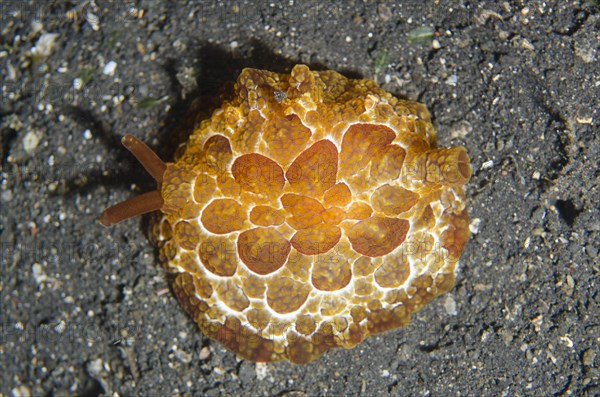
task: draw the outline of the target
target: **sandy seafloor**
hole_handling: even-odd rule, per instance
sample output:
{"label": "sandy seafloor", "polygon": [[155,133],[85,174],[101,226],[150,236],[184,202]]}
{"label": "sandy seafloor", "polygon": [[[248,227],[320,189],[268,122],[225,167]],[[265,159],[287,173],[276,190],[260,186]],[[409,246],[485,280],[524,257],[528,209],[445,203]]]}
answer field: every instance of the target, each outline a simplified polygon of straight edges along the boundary
{"label": "sandy seafloor", "polygon": [[[1,243],[0,396],[469,396],[592,396],[600,394],[600,249],[599,184],[600,13],[598,1],[406,1],[402,2],[240,1],[0,1],[0,44],[1,92],[0,111],[2,167],[0,239]],[[457,273],[455,288],[414,315],[412,325],[370,338],[352,350],[336,350],[305,366],[283,363],[260,365],[241,360],[203,336],[173,298],[145,231],[145,221],[137,219],[107,230],[96,222],[104,207],[153,188],[153,182],[118,143],[124,133],[134,134],[167,158],[173,127],[193,98],[209,96],[246,66],[284,72],[298,62],[316,69],[333,69],[351,77],[373,78],[395,95],[424,102],[431,111],[440,146],[465,145],[472,160],[473,176],[467,188],[473,233]],[[436,34],[421,44],[409,36],[419,27],[431,27]],[[45,48],[39,37],[56,33],[54,45]]]}

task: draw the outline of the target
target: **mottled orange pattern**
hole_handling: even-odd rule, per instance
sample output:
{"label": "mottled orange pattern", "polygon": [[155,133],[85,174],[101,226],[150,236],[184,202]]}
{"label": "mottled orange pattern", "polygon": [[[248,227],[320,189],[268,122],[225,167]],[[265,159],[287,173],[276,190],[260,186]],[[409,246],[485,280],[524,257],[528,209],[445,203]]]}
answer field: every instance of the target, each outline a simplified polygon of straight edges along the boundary
{"label": "mottled orange pattern", "polygon": [[307,363],[333,347],[351,348],[370,335],[408,324],[412,313],[453,286],[455,266],[470,234],[463,187],[471,175],[468,155],[463,147],[438,149],[428,110],[420,103],[394,98],[370,80],[350,80],[333,71],[312,71],[304,65],[296,65],[289,75],[245,68],[236,81],[232,96],[193,132],[175,163],[167,163],[159,185],[162,198],[162,218],[152,226],[151,235],[160,249],[160,259],[174,276],[173,289],[179,301],[205,334],[217,340],[240,356],[255,361],[289,360],[298,363]]}

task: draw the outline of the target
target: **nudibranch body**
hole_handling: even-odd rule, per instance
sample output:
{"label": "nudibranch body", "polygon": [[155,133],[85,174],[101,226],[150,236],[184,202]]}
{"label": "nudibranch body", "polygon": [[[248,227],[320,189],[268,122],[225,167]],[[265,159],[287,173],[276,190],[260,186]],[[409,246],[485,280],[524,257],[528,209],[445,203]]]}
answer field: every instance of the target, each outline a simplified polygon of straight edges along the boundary
{"label": "nudibranch body", "polygon": [[158,182],[159,190],[131,199],[105,211],[101,220],[106,226],[147,211],[160,210],[161,218],[153,224],[150,234],[159,248],[161,262],[173,277],[172,288],[178,300],[206,335],[217,340],[243,358],[263,362],[285,359],[298,363],[307,363],[333,347],[351,348],[371,335],[408,324],[411,316],[433,298],[453,288],[455,266],[469,236],[468,218],[463,187],[470,176],[469,159],[464,147],[436,148],[436,137],[427,109],[420,103],[397,99],[370,80],[352,80],[332,71],[312,71],[304,65],[296,65],[289,75],[245,68],[236,81],[232,96],[191,134],[174,163],[164,164],[151,150],[131,136],[124,137],[124,143]]}

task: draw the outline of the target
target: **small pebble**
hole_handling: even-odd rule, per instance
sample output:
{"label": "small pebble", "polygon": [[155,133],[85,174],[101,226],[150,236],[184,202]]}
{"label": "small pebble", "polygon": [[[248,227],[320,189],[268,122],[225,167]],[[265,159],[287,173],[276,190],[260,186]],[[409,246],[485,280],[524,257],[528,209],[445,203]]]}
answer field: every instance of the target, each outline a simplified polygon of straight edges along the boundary
{"label": "small pebble", "polygon": [[82,79],[80,78],[74,78],[72,84],[73,88],[77,90],[81,90],[82,89],[84,84]]}
{"label": "small pebble", "polygon": [[449,85],[454,86],[457,84],[458,80],[458,76],[455,74],[451,75],[445,80],[445,83]]}
{"label": "small pebble", "polygon": [[379,17],[383,20],[381,21],[386,22],[391,19],[393,15],[392,12],[388,6],[384,4],[379,4],[377,8],[377,10]]}
{"label": "small pebble", "polygon": [[588,63],[596,62],[598,58],[597,54],[597,50],[593,44],[583,43],[576,42],[574,46],[576,51],[574,51],[575,55],[583,60],[583,62]]}
{"label": "small pebble", "polygon": [[584,365],[589,367],[593,366],[596,355],[596,353],[593,349],[589,349],[584,352],[582,357],[582,361]]}
{"label": "small pebble", "polygon": [[456,301],[454,299],[451,295],[448,295],[445,300],[444,303],[444,307],[448,315],[453,315],[451,316],[457,315]]}
{"label": "small pebble", "polygon": [[26,386],[25,385],[21,385],[12,389],[11,392],[12,397],[30,397],[31,395],[30,389]]}
{"label": "small pebble", "polygon": [[44,273],[43,268],[40,263],[34,263],[32,267],[32,273],[35,281],[38,285],[42,283],[47,280],[47,275]]}
{"label": "small pebble", "polygon": [[7,61],[6,65],[7,69],[7,77],[6,75],[7,80],[12,81],[16,81],[17,79],[17,73],[15,67],[9,62],[11,61]]}
{"label": "small pebble", "polygon": [[473,128],[471,124],[467,120],[463,120],[453,125],[450,130],[450,134],[452,138],[464,139],[468,134],[472,132]]}
{"label": "small pebble", "polygon": [[1,197],[3,201],[8,202],[12,201],[13,197],[13,192],[10,190],[6,190],[1,193]]}
{"label": "small pebble", "polygon": [[35,36],[35,35],[43,30],[44,26],[39,20],[36,19],[32,21],[30,25],[32,30],[31,35],[31,36]]}
{"label": "small pebble", "polygon": [[481,170],[483,170],[491,168],[494,166],[494,162],[493,160],[489,160],[485,162],[481,165]]}
{"label": "small pebble", "polygon": [[23,144],[25,151],[29,154],[33,153],[33,152],[37,147],[41,139],[41,133],[37,131],[29,131],[25,136],[23,140]]}
{"label": "small pebble", "polygon": [[117,63],[113,61],[109,61],[104,67],[102,72],[104,75],[113,76],[115,72],[117,65]]}
{"label": "small pebble", "polygon": [[175,357],[180,361],[186,364],[189,364],[192,360],[192,355],[182,350],[176,350],[174,353]]}
{"label": "small pebble", "polygon": [[469,227],[471,233],[474,234],[478,234],[479,230],[479,227],[481,223],[481,219],[479,218],[475,218],[471,220]]}
{"label": "small pebble", "polygon": [[258,362],[255,368],[256,376],[258,380],[263,380],[267,377],[268,373],[268,367],[266,363],[262,363]]}
{"label": "small pebble", "polygon": [[202,361],[206,360],[210,357],[211,353],[211,351],[209,347],[208,346],[204,346],[200,351],[199,355],[199,359]]}
{"label": "small pebble", "polygon": [[31,52],[34,57],[45,58],[49,56],[52,52],[53,48],[54,48],[56,39],[60,36],[56,33],[45,33],[40,36],[35,45],[31,50]]}
{"label": "small pebble", "polygon": [[92,377],[96,378],[103,370],[103,363],[102,359],[98,358],[89,362],[86,366],[87,371]]}

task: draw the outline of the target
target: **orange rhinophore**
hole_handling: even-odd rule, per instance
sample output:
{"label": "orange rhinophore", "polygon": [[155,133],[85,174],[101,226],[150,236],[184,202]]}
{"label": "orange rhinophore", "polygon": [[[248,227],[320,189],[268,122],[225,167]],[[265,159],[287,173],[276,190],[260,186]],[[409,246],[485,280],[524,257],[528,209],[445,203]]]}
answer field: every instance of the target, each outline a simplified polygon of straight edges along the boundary
{"label": "orange rhinophore", "polygon": [[245,68],[236,81],[232,96],[193,132],[174,163],[163,163],[147,146],[128,134],[122,141],[158,183],[158,189],[106,209],[100,220],[106,226],[151,211],[160,211],[161,217],[151,225],[151,238],[159,247],[160,259],[173,277],[172,287],[180,303],[207,336],[217,340],[243,358],[263,362],[287,359],[296,363],[307,363],[333,347],[351,348],[371,335],[409,324],[411,314],[453,287],[455,267],[470,233],[464,189],[471,173],[468,155],[463,147],[436,148],[436,137],[427,109],[420,103],[397,99],[370,80],[352,80],[332,71],[312,71],[305,65],[296,65],[289,75]]}

